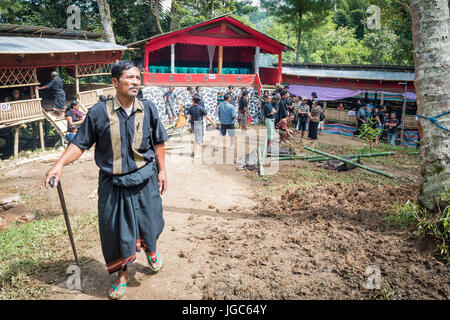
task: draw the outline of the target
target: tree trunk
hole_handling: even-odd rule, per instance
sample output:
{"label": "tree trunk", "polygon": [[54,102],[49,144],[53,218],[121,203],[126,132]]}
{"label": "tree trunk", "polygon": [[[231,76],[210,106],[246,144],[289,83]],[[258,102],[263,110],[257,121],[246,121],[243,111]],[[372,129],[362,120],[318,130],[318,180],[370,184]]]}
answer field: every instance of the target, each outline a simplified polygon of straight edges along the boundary
{"label": "tree trunk", "polygon": [[297,30],[298,37],[297,40],[296,59],[296,63],[299,63],[300,54],[301,46],[302,32],[302,28],[301,30],[303,12],[300,9],[298,13],[299,15],[299,27],[298,25],[299,30]]}
{"label": "tree trunk", "polygon": [[170,22],[170,30],[172,31],[178,29],[178,12],[177,12],[175,0],[172,0],[171,4],[170,17],[171,17]]}
{"label": "tree trunk", "polygon": [[297,46],[296,53],[296,63],[299,63],[300,54],[301,44],[301,39],[302,35],[301,31],[299,31],[298,36]]}
{"label": "tree trunk", "polygon": [[[418,114],[425,116],[436,116],[450,109],[450,66],[449,9],[447,0],[411,0],[411,12],[413,31],[413,36],[415,67],[415,85],[417,97]],[[429,210],[437,210],[436,202],[439,196],[450,188],[450,133],[438,127],[428,120],[422,119],[421,121],[423,136],[421,136],[421,148],[420,152],[422,181],[420,187],[419,202]],[[450,115],[438,118],[443,127],[450,128]]]}
{"label": "tree trunk", "polygon": [[97,3],[102,23],[104,29],[107,42],[114,44],[116,44],[116,43],[112,26],[110,11],[110,7],[107,1],[108,0],[97,0]]}
{"label": "tree trunk", "polygon": [[160,19],[160,1],[158,0],[152,0],[154,1],[154,5],[152,11],[152,13],[155,19],[155,24],[157,32],[160,34],[164,33],[161,26]]}

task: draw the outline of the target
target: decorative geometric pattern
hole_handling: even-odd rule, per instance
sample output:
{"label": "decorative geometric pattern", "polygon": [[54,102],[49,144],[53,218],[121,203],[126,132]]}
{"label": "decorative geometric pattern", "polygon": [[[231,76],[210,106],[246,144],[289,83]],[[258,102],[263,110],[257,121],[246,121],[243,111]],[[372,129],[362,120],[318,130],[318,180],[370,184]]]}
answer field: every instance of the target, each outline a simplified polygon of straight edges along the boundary
{"label": "decorative geometric pattern", "polygon": [[36,68],[24,68],[22,69],[0,69],[0,87],[24,86],[29,85],[35,85],[39,84],[37,79]]}
{"label": "decorative geometric pattern", "polygon": [[89,65],[79,65],[78,68],[77,76],[80,77],[86,77],[96,75],[111,75],[111,71],[113,64],[93,64]]}
{"label": "decorative geometric pattern", "polygon": [[[229,89],[226,87],[202,87],[200,91],[206,109],[209,115],[214,121],[218,121],[218,115],[216,111],[217,103],[217,92],[225,92]],[[168,87],[147,87],[142,88],[143,97],[153,102],[157,108],[160,117],[163,121],[167,121],[168,117],[165,113],[165,104],[163,98],[164,93],[168,91]],[[245,87],[249,93],[249,106],[248,110],[251,115],[253,124],[258,123],[260,115],[260,105],[258,93],[256,89],[252,87]],[[174,91],[176,94],[180,103],[184,106],[189,106],[191,103],[191,96],[185,87],[174,87]],[[179,108],[175,107],[176,117],[179,113]],[[236,87],[234,92],[240,91],[240,87]]]}

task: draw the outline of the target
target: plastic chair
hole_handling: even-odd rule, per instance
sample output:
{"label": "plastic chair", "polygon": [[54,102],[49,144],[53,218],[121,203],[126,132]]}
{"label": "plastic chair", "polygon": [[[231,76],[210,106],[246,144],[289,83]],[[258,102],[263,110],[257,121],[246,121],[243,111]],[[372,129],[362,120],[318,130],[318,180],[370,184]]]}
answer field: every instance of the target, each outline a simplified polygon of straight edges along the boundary
{"label": "plastic chair", "polygon": [[189,73],[195,73],[195,74],[199,73],[198,70],[198,68],[194,67],[190,67],[189,69]]}
{"label": "plastic chair", "polygon": [[229,71],[230,69],[230,74],[238,74],[239,73],[239,69],[237,68],[230,68]]}
{"label": "plastic chair", "polygon": [[184,67],[180,67],[179,69],[179,73],[188,73],[188,69]]}
{"label": "plastic chair", "polygon": [[155,66],[149,66],[149,72],[152,73],[157,73],[158,71],[157,67]]}
{"label": "plastic chair", "polygon": [[230,69],[228,68],[222,68],[222,74],[230,74]]}
{"label": "plastic chair", "polygon": [[168,67],[164,66],[160,66],[159,68],[158,66],[158,72],[161,73],[168,73],[169,69],[168,71]]}
{"label": "plastic chair", "polygon": [[248,68],[239,68],[239,73],[242,74],[249,74],[250,72]]}

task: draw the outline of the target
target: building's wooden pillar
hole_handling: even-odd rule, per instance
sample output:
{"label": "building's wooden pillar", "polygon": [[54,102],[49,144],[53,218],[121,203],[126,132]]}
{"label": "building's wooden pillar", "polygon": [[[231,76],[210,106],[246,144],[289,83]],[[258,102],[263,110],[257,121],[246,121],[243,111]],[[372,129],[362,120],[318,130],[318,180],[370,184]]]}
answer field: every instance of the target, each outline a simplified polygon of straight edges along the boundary
{"label": "building's wooden pillar", "polygon": [[277,82],[278,84],[281,83],[282,79],[282,53],[280,50],[280,53],[278,55],[278,67],[277,72],[278,70],[277,78]]}
{"label": "building's wooden pillar", "polygon": [[175,44],[171,44],[171,72],[172,74],[175,73]]}
{"label": "building's wooden pillar", "polygon": [[223,46],[219,46],[218,49],[219,47],[218,56],[218,73],[221,74],[222,74],[223,58]]}
{"label": "building's wooden pillar", "polygon": [[16,158],[18,157],[19,147],[19,142],[20,126],[16,126],[15,128],[14,126],[14,158]]}
{"label": "building's wooden pillar", "polygon": [[149,72],[149,50],[148,43],[147,43],[144,48],[144,72]]}
{"label": "building's wooden pillar", "polygon": [[43,120],[39,120],[39,128],[40,144],[41,148],[44,152],[45,149],[44,136],[43,124]]}
{"label": "building's wooden pillar", "polygon": [[255,74],[259,74],[260,55],[260,47],[256,47],[255,50]]}
{"label": "building's wooden pillar", "polygon": [[[223,46],[219,46],[218,57],[218,73],[221,74],[222,74],[223,64]],[[226,32],[226,22],[224,21],[222,21],[221,26],[221,34],[225,34]]]}
{"label": "building's wooden pillar", "polygon": [[32,146],[34,150],[36,147],[37,130],[37,123],[35,122],[33,122],[31,123],[32,127],[32,132],[33,146]]}
{"label": "building's wooden pillar", "polygon": [[75,76],[76,92],[76,99],[79,100],[79,96],[80,90],[79,84],[78,69],[78,65],[76,65],[75,68]]}
{"label": "building's wooden pillar", "polygon": [[380,105],[384,105],[384,92],[382,92],[381,95]]}

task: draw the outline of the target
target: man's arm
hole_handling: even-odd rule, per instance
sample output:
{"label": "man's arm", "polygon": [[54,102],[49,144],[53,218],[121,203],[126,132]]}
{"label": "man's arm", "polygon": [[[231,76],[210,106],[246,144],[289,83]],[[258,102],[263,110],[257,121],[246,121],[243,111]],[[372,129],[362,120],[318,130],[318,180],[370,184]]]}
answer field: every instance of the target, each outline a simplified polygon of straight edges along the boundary
{"label": "man's arm", "polygon": [[214,121],[208,116],[210,115],[205,115],[206,119],[210,122],[211,122],[211,123],[215,128],[216,126],[216,125]]}
{"label": "man's arm", "polygon": [[159,191],[162,196],[165,193],[167,189],[168,181],[166,173],[165,160],[165,144],[163,143],[161,144],[156,144],[154,147],[156,158],[157,163],[159,171],[158,176],[158,181]]}
{"label": "man's arm", "polygon": [[78,159],[83,154],[84,150],[73,144],[69,144],[69,145],[63,154],[59,159],[47,172],[45,176],[45,188],[49,189],[48,188],[50,179],[55,176],[55,184],[56,186],[59,182],[64,166]]}

